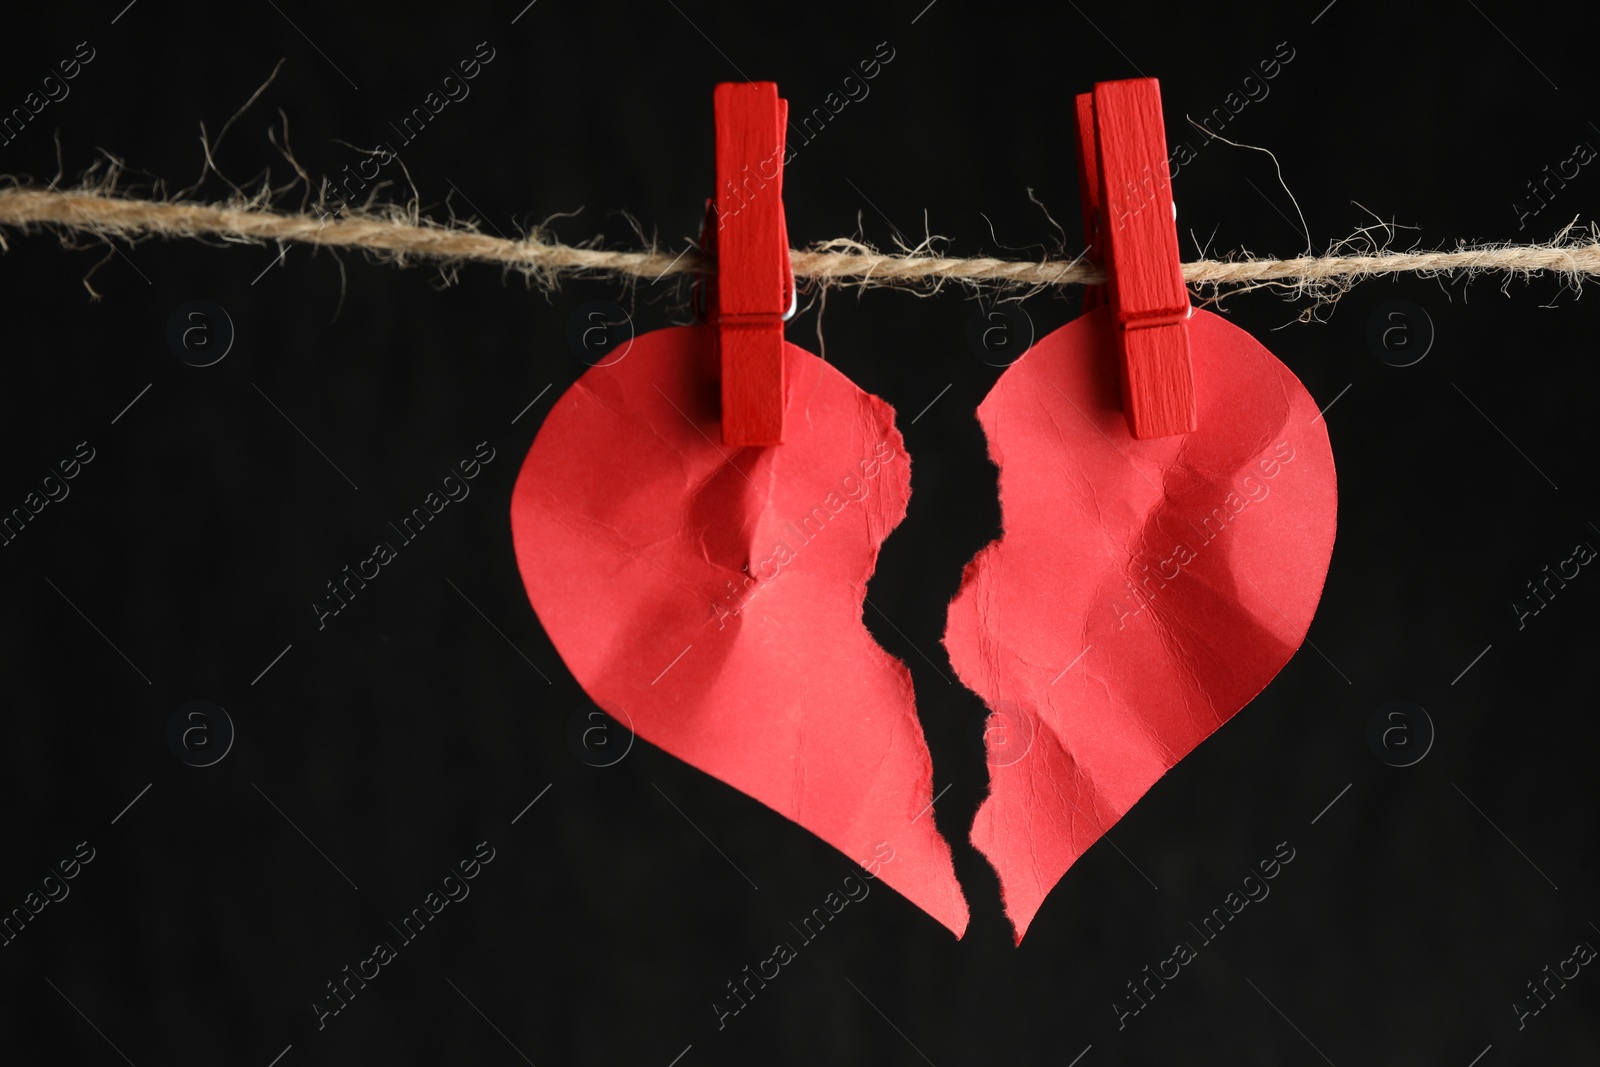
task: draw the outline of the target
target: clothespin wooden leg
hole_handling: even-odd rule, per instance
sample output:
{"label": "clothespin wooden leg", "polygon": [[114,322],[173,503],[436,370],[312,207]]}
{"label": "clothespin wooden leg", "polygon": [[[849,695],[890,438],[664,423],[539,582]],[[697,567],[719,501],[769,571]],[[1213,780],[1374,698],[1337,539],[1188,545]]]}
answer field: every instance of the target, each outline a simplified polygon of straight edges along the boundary
{"label": "clothespin wooden leg", "polygon": [[[1104,262],[1099,237],[1100,215],[1100,175],[1097,155],[1093,97],[1093,93],[1081,93],[1075,97],[1075,123],[1077,134],[1077,154],[1081,212],[1088,257],[1094,263]],[[1083,300],[1083,312],[1087,313],[1106,303],[1106,287],[1102,285],[1085,286]]]}

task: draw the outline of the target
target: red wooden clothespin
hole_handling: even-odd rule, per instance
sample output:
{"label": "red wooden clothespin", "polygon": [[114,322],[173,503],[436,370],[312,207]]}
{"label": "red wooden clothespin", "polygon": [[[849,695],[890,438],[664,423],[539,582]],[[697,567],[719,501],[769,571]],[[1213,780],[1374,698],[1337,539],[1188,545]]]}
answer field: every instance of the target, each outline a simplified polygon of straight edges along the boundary
{"label": "red wooden clothespin", "polygon": [[721,373],[722,442],[730,447],[775,445],[782,442],[784,414],[783,320],[792,312],[795,291],[781,194],[788,106],[772,82],[718,84],[714,96],[716,127],[716,283],[708,295],[708,315],[715,325]]}
{"label": "red wooden clothespin", "polygon": [[1193,432],[1198,426],[1187,322],[1191,307],[1181,271],[1158,82],[1150,78],[1097,83],[1092,94],[1080,94],[1076,100],[1081,198],[1091,257],[1103,262],[1110,281],[1099,294],[1092,286],[1084,301],[1086,312],[1103,301],[1111,307],[1120,362],[1123,407],[1133,437],[1143,439]]}

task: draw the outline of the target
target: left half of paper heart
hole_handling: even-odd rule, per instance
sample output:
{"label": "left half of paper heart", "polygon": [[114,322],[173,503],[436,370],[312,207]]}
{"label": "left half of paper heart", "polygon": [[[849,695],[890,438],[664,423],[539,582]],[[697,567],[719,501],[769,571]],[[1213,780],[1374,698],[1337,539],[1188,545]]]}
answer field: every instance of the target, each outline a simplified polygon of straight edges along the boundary
{"label": "left half of paper heart", "polygon": [[946,842],[934,826],[931,758],[916,715],[912,681],[906,666],[878,645],[862,621],[864,597],[883,540],[905,515],[910,489],[909,461],[890,406],[811,353],[785,344],[785,441],[773,447],[729,449],[721,444],[718,380],[711,327],[691,325],[642,334],[605,365],[590,368],[554,405],[528,453],[514,489],[511,516],[517,560],[531,604],[563,660],[593,701],[644,739],[741,791],[819,836],[960,936],[969,916]]}

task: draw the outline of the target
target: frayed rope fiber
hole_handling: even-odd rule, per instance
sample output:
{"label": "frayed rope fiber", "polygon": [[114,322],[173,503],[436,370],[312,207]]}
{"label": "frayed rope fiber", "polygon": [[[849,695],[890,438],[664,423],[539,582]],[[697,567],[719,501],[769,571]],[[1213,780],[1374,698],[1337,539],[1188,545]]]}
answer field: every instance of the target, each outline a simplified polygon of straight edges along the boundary
{"label": "frayed rope fiber", "polygon": [[[574,246],[533,237],[517,240],[485,234],[469,227],[370,213],[334,217],[283,213],[253,203],[237,205],[154,201],[106,195],[91,189],[64,190],[26,186],[0,189],[0,234],[7,227],[26,232],[34,228],[91,234],[99,238],[206,238],[243,242],[290,242],[361,251],[400,265],[412,262],[499,264],[550,284],[563,275],[611,274],[648,279],[706,270],[706,259],[695,249],[680,255],[655,250],[633,251]],[[1181,265],[1186,282],[1213,285],[1306,284],[1405,273],[1555,272],[1574,279],[1600,275],[1600,242],[1565,243],[1560,236],[1551,244],[1466,247],[1453,251],[1380,252],[1364,255],[1305,256],[1289,259],[1200,260]],[[1016,261],[993,258],[949,258],[912,251],[892,255],[843,237],[790,253],[795,275],[835,286],[936,286],[945,282],[1037,287],[1104,283],[1104,271],[1083,260]]]}

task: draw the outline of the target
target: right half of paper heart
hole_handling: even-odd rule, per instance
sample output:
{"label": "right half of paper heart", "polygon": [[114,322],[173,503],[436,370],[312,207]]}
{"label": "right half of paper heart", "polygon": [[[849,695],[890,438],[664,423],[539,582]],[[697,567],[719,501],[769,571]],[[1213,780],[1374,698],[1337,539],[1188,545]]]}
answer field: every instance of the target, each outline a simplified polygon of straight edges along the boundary
{"label": "right half of paper heart", "polygon": [[949,612],[944,640],[955,670],[991,709],[985,735],[992,782],[970,836],[998,873],[1006,909],[1019,943],[1047,894],[1073,863],[1165,773],[1260,692],[1302,645],[1320,597],[1334,542],[1337,494],[1331,446],[1315,402],[1294,374],[1246,331],[1203,309],[1188,320],[1200,428],[1191,434],[1145,440],[1131,437],[1122,411],[1112,321],[1103,307],[1049,334],[1007,370],[977,410],[999,473],[1003,535],[971,560]]}

